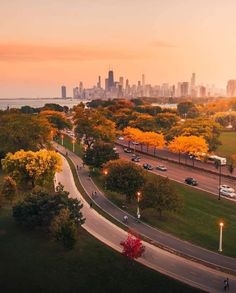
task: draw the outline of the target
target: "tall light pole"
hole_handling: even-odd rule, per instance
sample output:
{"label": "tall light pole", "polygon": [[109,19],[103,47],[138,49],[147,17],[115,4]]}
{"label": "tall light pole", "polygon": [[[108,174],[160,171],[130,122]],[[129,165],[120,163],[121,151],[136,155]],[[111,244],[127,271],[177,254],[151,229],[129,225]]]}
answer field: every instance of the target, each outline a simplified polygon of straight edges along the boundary
{"label": "tall light pole", "polygon": [[[104,172],[105,178],[108,174],[108,170],[104,170]],[[105,189],[107,189],[107,185],[106,178],[105,179],[105,184],[104,185]]]}
{"label": "tall light pole", "polygon": [[64,136],[65,135],[61,134],[61,144],[63,147],[64,143]]}
{"label": "tall light pole", "polygon": [[218,251],[221,252],[222,252],[222,243],[223,229],[224,223],[222,222],[220,222],[219,226],[220,224],[220,232],[219,243],[219,247]]}
{"label": "tall light pole", "polygon": [[141,192],[139,192],[141,191],[137,192],[137,218],[139,221],[141,214],[140,216],[139,202],[141,198]]}
{"label": "tall light pole", "polygon": [[75,151],[75,144],[76,140],[74,138],[72,141],[72,147],[74,153]]}

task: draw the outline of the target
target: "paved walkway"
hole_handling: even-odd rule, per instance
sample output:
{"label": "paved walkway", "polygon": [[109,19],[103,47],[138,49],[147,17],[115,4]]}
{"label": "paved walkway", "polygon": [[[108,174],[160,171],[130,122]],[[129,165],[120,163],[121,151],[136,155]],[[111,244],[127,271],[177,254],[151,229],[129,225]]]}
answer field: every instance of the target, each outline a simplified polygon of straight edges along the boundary
{"label": "paved walkway", "polygon": [[[194,260],[199,261],[213,268],[218,268],[226,272],[231,273],[236,275],[236,259],[229,257],[223,255],[216,252],[213,252],[177,238],[169,234],[156,229],[142,222],[137,223],[136,219],[130,215],[128,215],[129,219],[128,226],[136,231],[145,237],[150,239],[154,243],[160,247],[177,254],[188,258]],[[117,220],[123,223],[122,221],[125,214],[127,214],[125,210],[122,210],[115,205],[103,195],[103,194],[97,187],[94,183],[88,176],[88,168],[86,167],[78,170],[78,175],[81,183],[87,193],[96,204],[107,213]],[[73,152],[67,151],[69,155],[75,166],[82,166],[82,160],[77,156]],[[98,192],[96,198],[92,198],[91,196],[94,191]],[[65,148],[58,146],[63,153],[65,153]],[[216,243],[217,248],[218,243]]]}
{"label": "paved walkway", "polygon": [[[146,248],[144,256],[137,261],[164,274],[188,284],[199,288],[207,292],[223,292],[223,280],[227,277],[229,277],[230,283],[230,292],[236,292],[236,277],[227,275],[227,274],[208,268],[202,265],[183,258],[159,248],[144,241],[143,242]],[[119,252],[121,252],[121,247],[119,243],[127,237],[127,233],[122,229],[112,223],[102,216],[92,208],[90,208],[87,202],[82,197],[75,185],[72,173],[66,160],[63,157],[63,172],[56,175],[56,181],[62,183],[67,191],[69,191],[71,196],[79,199],[83,202],[84,206],[82,210],[83,213],[86,218],[86,222],[83,226],[87,231],[103,242]],[[83,174],[84,178],[91,184],[91,181]],[[158,283],[157,285],[157,292],[158,290]]]}

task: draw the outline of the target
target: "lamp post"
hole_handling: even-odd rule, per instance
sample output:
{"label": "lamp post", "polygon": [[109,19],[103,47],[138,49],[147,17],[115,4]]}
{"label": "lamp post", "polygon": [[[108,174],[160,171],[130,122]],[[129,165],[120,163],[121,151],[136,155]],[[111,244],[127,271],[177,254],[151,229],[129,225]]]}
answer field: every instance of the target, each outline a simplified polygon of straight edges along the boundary
{"label": "lamp post", "polygon": [[61,134],[61,144],[63,147],[64,143],[64,136],[65,135]]}
{"label": "lamp post", "polygon": [[220,227],[220,232],[219,243],[219,247],[218,251],[221,252],[222,252],[222,243],[223,229],[224,223],[222,222],[221,221],[219,225]]}
{"label": "lamp post", "polygon": [[[108,170],[104,170],[104,175],[107,176],[108,174]],[[105,184],[104,185],[105,189],[107,189],[107,185],[106,180],[105,178]]]}
{"label": "lamp post", "polygon": [[74,138],[72,141],[72,147],[74,153],[75,151],[75,144],[76,140]]}
{"label": "lamp post", "polygon": [[140,216],[139,202],[141,198],[141,192],[139,192],[141,191],[137,192],[137,218],[139,221],[141,214]]}

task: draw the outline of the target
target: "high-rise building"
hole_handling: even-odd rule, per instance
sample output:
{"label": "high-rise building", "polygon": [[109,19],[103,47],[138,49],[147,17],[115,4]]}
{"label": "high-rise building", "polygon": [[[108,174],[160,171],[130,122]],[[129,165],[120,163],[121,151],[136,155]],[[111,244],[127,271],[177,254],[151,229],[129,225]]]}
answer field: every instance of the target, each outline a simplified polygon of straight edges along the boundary
{"label": "high-rise building", "polygon": [[192,97],[196,97],[197,92],[196,91],[196,74],[194,73],[192,73],[191,80],[191,86],[190,93]]}
{"label": "high-rise building", "polygon": [[199,96],[202,97],[206,97],[207,95],[207,91],[205,86],[200,86],[199,91]]}
{"label": "high-rise building", "polygon": [[187,97],[189,94],[189,82],[182,82],[181,85],[181,96],[183,97]]}
{"label": "high-rise building", "polygon": [[74,88],[73,89],[73,99],[78,99],[80,96],[79,89],[80,88],[76,87]]}
{"label": "high-rise building", "polygon": [[236,97],[236,80],[229,80],[227,84],[227,90],[226,88],[227,92],[227,96],[230,97]]}
{"label": "high-rise building", "polygon": [[61,97],[65,99],[67,97],[66,92],[66,86],[62,85],[64,86],[61,86]]}
{"label": "high-rise building", "polygon": [[112,70],[109,70],[108,75],[108,90],[111,91],[114,86],[114,75]]}
{"label": "high-rise building", "polygon": [[101,88],[101,76],[98,77],[97,87],[100,88]]}
{"label": "high-rise building", "polygon": [[119,84],[123,90],[124,86],[124,77],[120,77],[119,80]]}
{"label": "high-rise building", "polygon": [[144,89],[145,85],[145,76],[146,75],[142,74],[142,86]]}

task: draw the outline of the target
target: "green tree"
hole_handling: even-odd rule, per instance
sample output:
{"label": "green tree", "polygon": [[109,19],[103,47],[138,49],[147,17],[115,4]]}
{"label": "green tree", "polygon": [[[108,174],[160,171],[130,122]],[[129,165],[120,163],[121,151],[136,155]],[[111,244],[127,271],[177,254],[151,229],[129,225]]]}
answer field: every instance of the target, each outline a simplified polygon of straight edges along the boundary
{"label": "green tree", "polygon": [[199,116],[199,112],[194,103],[193,103],[189,101],[184,101],[186,102],[182,102],[177,105],[177,111],[180,116],[185,117],[185,116],[189,118],[194,118]]}
{"label": "green tree", "polygon": [[60,211],[63,209],[68,209],[70,217],[70,219],[76,223],[76,225],[80,225],[84,223],[85,220],[82,214],[81,210],[83,206],[79,200],[69,197],[69,193],[63,190],[60,190],[54,193],[49,193],[45,191],[40,191],[32,193],[23,200],[17,203],[13,208],[13,216],[17,223],[27,228],[32,228],[40,227],[44,228],[48,230],[55,216],[59,215]]}
{"label": "green tree", "polygon": [[46,110],[41,112],[40,111],[40,116],[45,117],[49,122],[52,126],[52,127],[57,129],[59,131],[65,129],[70,129],[72,128],[72,124],[71,123],[66,117],[64,113],[50,110]]}
{"label": "green tree", "polygon": [[70,212],[68,208],[66,208],[60,210],[58,215],[53,218],[51,225],[50,230],[55,240],[62,244],[65,248],[70,249],[74,248],[75,245],[77,241],[77,232],[78,234],[77,227],[75,221],[72,220],[70,216]]}
{"label": "green tree", "polygon": [[105,179],[106,181],[106,187],[110,190],[125,194],[128,201],[135,197],[136,193],[141,189],[145,182],[143,169],[139,166],[131,162],[121,159],[118,160],[110,161],[104,165],[104,170],[107,170],[107,174]]}
{"label": "green tree", "polygon": [[98,111],[89,109],[85,109],[81,107],[77,107],[74,117],[74,121],[76,126],[75,131],[78,137],[83,140],[84,143],[90,148],[96,141],[113,142],[115,139],[116,130],[115,129],[115,123],[108,119],[102,116]]}
{"label": "green tree", "polygon": [[15,180],[14,180],[9,176],[5,176],[4,179],[1,191],[2,196],[9,201],[12,202],[17,195],[17,186]]}
{"label": "green tree", "polygon": [[171,184],[170,180],[167,178],[157,177],[154,179],[148,179],[143,189],[143,197],[141,203],[141,208],[152,208],[156,210],[158,212],[160,217],[162,216],[162,212],[166,210],[171,211],[175,211],[179,209],[182,205],[182,201],[180,197],[178,195],[176,191]]}
{"label": "green tree", "polygon": [[170,129],[174,126],[176,125],[179,120],[179,118],[176,114],[166,112],[168,113],[160,113],[156,115],[156,121],[158,129],[166,131]]}
{"label": "green tree", "polygon": [[114,148],[114,145],[112,144],[101,142],[97,142],[90,148],[88,148],[83,158],[83,160],[87,165],[99,168],[102,167],[103,164],[111,160],[115,160],[119,158],[119,156],[115,151],[113,148]]}
{"label": "green tree", "polygon": [[49,144],[51,137],[51,126],[49,122],[43,117],[39,117],[38,115],[22,114],[13,114],[9,113],[0,115],[0,152],[4,154],[4,155],[9,152],[15,152],[22,149],[25,150],[37,150],[41,148],[46,144]]}

